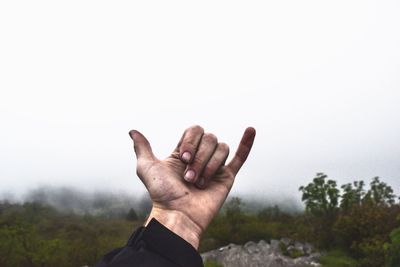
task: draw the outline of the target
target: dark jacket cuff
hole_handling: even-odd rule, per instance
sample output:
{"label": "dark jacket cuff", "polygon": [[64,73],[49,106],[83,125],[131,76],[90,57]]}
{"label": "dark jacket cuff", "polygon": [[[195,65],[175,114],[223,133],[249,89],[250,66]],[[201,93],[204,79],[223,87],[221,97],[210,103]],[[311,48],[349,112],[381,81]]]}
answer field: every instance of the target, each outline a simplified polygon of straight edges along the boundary
{"label": "dark jacket cuff", "polygon": [[153,218],[146,227],[141,227],[136,230],[129,239],[125,247],[111,251],[106,255],[103,258],[95,267],[144,266],[168,266],[191,267],[203,267],[202,259],[196,249],[189,243]]}

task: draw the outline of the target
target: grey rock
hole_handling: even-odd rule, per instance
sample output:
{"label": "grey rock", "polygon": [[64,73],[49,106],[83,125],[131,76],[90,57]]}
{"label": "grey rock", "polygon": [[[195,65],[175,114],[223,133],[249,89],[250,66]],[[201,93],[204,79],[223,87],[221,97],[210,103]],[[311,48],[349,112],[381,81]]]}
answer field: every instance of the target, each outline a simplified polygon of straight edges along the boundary
{"label": "grey rock", "polygon": [[244,247],[250,255],[251,254],[255,254],[260,252],[260,249],[257,244],[251,241],[247,243],[244,246]]}
{"label": "grey rock", "polygon": [[280,241],[276,240],[271,239],[273,240],[270,241],[270,248],[274,251],[276,252],[280,252]]}
{"label": "grey rock", "polygon": [[[321,266],[318,262],[321,255],[320,253],[312,253],[311,255],[307,255],[294,259],[282,255],[278,244],[283,241],[271,240],[270,243],[262,240],[257,243],[253,242],[248,242],[243,246],[231,244],[216,250],[211,251],[201,254],[203,261],[209,260],[217,262],[226,267],[302,267],[306,265],[313,266]],[[307,248],[313,249],[310,244],[306,245],[299,242],[294,242],[293,249],[303,248],[308,247]]]}
{"label": "grey rock", "polygon": [[311,260],[318,261],[319,259],[322,255],[322,253],[316,252],[315,252],[311,254],[310,253],[309,257]]}
{"label": "grey rock", "polygon": [[280,241],[287,246],[289,246],[292,242],[292,240],[288,238],[282,238]]}
{"label": "grey rock", "polygon": [[308,255],[312,254],[314,250],[314,247],[309,243],[304,243],[303,249],[305,254]]}
{"label": "grey rock", "polygon": [[307,254],[305,250],[304,249],[305,246],[300,242],[296,241],[295,240],[294,247],[295,249],[304,253],[305,254]]}

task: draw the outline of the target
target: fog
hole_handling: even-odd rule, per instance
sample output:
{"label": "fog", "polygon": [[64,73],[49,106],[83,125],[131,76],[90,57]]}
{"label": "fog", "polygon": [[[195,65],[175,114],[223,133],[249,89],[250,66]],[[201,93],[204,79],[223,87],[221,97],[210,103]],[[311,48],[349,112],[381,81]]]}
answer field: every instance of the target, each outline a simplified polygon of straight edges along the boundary
{"label": "fog", "polygon": [[[149,195],[145,193],[138,195],[128,194],[124,192],[116,192],[104,191],[100,192],[86,191],[71,187],[51,187],[47,186],[32,189],[18,196],[9,194],[0,196],[0,203],[18,204],[31,203],[36,203],[54,208],[58,211],[65,214],[69,214],[102,216],[111,218],[120,217],[125,217],[130,209],[134,209],[140,218],[146,218],[151,210],[151,201]],[[291,213],[303,211],[303,209],[298,200],[283,197],[278,199],[256,197],[248,195],[230,195],[227,201],[228,203],[232,197],[239,197],[242,203],[241,207],[245,213],[256,213],[263,209],[277,206],[282,211]]]}
{"label": "fog", "polygon": [[135,159],[128,131],[134,129],[142,131],[149,139],[160,159],[172,152],[182,133],[190,125],[199,124],[235,149],[246,126],[254,126],[258,131],[252,153],[236,180],[232,193],[286,202],[300,199],[298,187],[310,181],[318,171],[342,183],[379,176],[400,194],[400,104],[400,37],[397,33],[400,25],[400,5],[398,1],[256,1],[249,3],[234,1],[204,1],[200,3],[153,1],[140,2],[72,1],[61,3],[50,1],[1,1],[0,7],[0,195],[21,198],[36,188],[74,188],[89,195],[101,192],[131,196],[142,196],[146,190],[135,174]]}

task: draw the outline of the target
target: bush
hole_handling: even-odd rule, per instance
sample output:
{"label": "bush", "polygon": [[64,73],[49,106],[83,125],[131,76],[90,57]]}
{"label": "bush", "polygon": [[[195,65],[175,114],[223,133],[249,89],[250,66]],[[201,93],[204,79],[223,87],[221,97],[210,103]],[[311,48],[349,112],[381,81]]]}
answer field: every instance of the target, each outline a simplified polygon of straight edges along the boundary
{"label": "bush", "polygon": [[344,252],[340,250],[331,250],[333,251],[329,251],[326,255],[323,255],[320,259],[320,263],[321,263],[323,267],[355,267],[359,266],[357,261],[354,259],[350,257]]}
{"label": "bush", "polygon": [[92,264],[111,249],[124,245],[132,231],[139,222],[131,222],[121,219],[108,219],[86,215],[82,216],[70,214],[62,214],[52,209],[36,203],[27,203],[23,205],[4,205],[0,203],[0,267],[26,266],[37,267],[47,267],[56,266],[60,267],[75,266],[81,266]]}
{"label": "bush", "polygon": [[389,267],[395,267],[400,266],[400,227],[391,232],[390,237],[391,242],[389,243],[385,243],[384,247],[385,253],[385,258],[387,263]]}

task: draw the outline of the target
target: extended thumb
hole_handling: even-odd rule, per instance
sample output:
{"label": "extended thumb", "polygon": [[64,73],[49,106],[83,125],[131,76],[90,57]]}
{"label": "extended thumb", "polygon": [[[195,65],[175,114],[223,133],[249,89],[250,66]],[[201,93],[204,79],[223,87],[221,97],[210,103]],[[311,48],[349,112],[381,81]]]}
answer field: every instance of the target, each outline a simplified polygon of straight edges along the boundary
{"label": "extended thumb", "polygon": [[134,148],[136,155],[137,159],[143,159],[150,160],[154,159],[154,156],[149,141],[140,132],[135,130],[131,130],[129,133],[130,136],[134,142]]}

